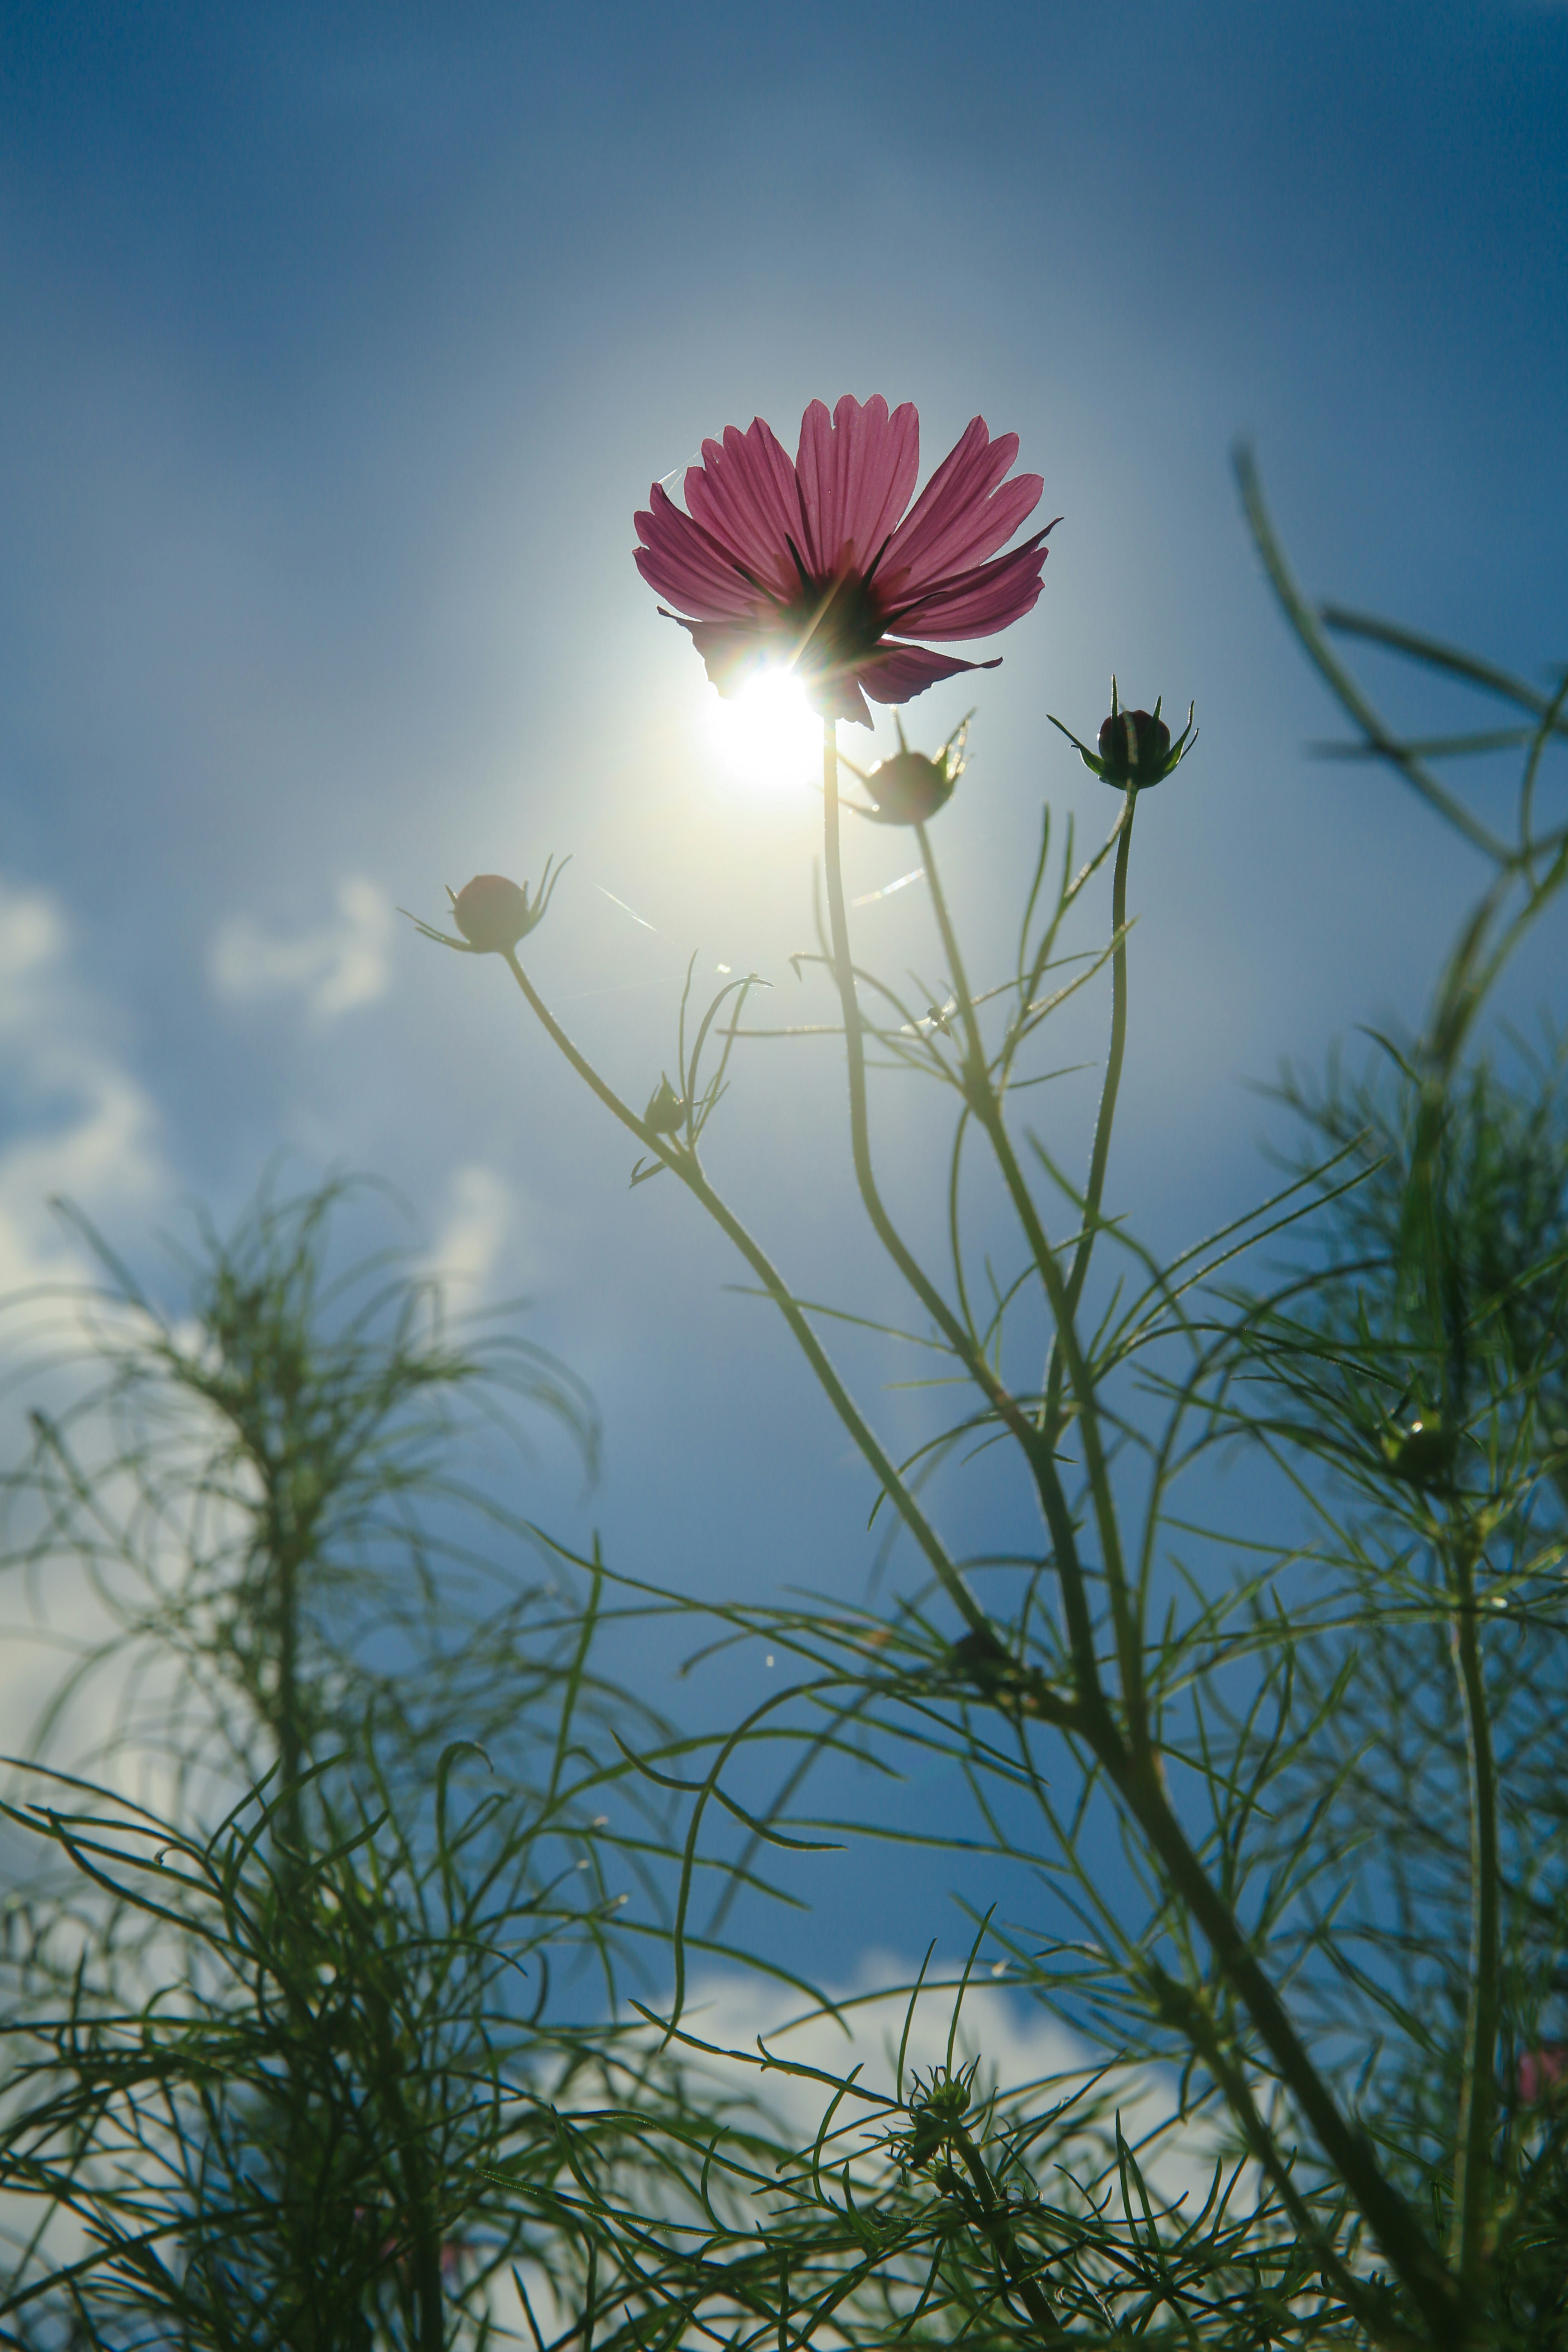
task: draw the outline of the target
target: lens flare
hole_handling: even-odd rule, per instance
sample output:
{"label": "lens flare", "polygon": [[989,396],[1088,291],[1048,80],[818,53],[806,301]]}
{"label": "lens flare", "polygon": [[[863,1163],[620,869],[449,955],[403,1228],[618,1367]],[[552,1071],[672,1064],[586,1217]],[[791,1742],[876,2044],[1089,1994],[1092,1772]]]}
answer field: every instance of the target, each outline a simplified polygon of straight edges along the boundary
{"label": "lens flare", "polygon": [[710,687],[706,695],[706,721],[720,766],[731,780],[757,790],[770,792],[792,791],[811,781],[821,766],[823,723],[810,707],[802,682],[785,669],[764,670],[735,697],[724,698]]}

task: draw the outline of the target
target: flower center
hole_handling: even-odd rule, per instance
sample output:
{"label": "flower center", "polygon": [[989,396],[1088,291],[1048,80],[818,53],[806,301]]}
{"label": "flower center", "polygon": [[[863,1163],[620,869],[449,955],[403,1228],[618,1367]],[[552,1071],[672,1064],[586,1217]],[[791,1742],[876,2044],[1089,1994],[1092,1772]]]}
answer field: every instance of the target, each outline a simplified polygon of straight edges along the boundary
{"label": "flower center", "polygon": [[882,617],[872,588],[862,575],[852,573],[830,582],[808,586],[780,613],[780,623],[795,639],[793,667],[805,681],[853,672],[872,653],[882,633]]}

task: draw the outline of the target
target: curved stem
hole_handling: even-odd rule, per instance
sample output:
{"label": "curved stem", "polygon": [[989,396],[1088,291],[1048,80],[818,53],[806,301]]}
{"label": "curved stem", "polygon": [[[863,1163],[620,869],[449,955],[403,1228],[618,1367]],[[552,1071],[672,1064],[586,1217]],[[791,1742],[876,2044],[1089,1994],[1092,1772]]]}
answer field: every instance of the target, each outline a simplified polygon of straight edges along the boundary
{"label": "curved stem", "polygon": [[[970,1104],[985,1126],[1045,1285],[1068,1375],[1080,1405],[1080,1425],[1115,1622],[1128,1735],[1125,1742],[1104,1706],[1085,1706],[1084,1736],[1250,2016],[1283,2081],[1332,2165],[1355,2199],[1390,2263],[1443,2345],[1462,2342],[1463,2317],[1454,2282],[1400,2191],[1384,2176],[1369,2140],[1345,2116],[1311,2057],[1243,1927],[1191,1844],[1166,1790],[1147,1722],[1138,1630],[1123,1576],[1114,1508],[1098,1425],[1092,1379],[1080,1349],[1067,1288],[1014,1154],[985,1064],[978,1026],[958,947],[923,827],[918,835],[967,1044]],[[1123,887],[1118,912],[1124,926],[1125,841],[1117,856]],[[1065,1601],[1071,1594],[1066,1562],[1059,1554],[1058,1570]],[[1099,1158],[1102,1186],[1110,1128],[1106,1116]],[[1125,981],[1123,962],[1122,1042],[1124,1046]]]}
{"label": "curved stem", "polygon": [[745,1257],[784,1318],[829,1400],[971,1631],[989,1636],[988,1622],[898,1471],[859,1412],[796,1298],[758,1243],[708,1182],[693,1153],[674,1151],[624,1103],[580,1053],[531,983],[512,950],[504,957],[521,992],[551,1040],[592,1092],[644,1149],[654,1153],[696,1198]]}
{"label": "curved stem", "polygon": [[951,2127],[950,2143],[962,2160],[972,2183],[972,2195],[978,2210],[976,2225],[992,2247],[999,2268],[1015,2295],[1025,2307],[1041,2342],[1054,2347],[1071,2341],[1057,2314],[1036,2265],[1031,2263],[1013,2230],[1005,2196],[998,2194],[988,2165],[969,2132],[960,2123]]}

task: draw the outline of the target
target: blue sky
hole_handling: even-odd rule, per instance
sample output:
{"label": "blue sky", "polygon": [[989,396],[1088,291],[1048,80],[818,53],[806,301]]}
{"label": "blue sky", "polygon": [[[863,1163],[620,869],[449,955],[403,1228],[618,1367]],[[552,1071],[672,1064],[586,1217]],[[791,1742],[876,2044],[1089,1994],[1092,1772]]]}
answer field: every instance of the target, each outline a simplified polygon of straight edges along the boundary
{"label": "blue sky", "polygon": [[[1001,640],[1002,670],[912,706],[915,739],[934,745],[974,698],[973,763],[938,838],[970,937],[991,937],[1047,797],[1098,830],[1113,807],[1046,721],[1095,729],[1113,667],[1134,701],[1198,702],[1200,750],[1139,819],[1132,1042],[1113,1193],[1145,1234],[1175,1246],[1253,1195],[1269,1112],[1248,1086],[1368,1020],[1410,1023],[1476,866],[1388,780],[1301,755],[1332,715],[1270,605],[1237,510],[1228,451],[1250,434],[1292,559],[1308,584],[1539,672],[1564,649],[1568,9],[1539,5],[1227,5],[635,6],[10,6],[0,13],[0,1277],[16,1282],[52,1262],[46,1194],[79,1197],[134,1256],[192,1193],[232,1214],[280,1146],[301,1179],[342,1163],[390,1176],[479,1297],[532,1294],[535,1328],[593,1382],[608,1425],[605,1477],[586,1505],[566,1464],[541,1472],[539,1510],[570,1538],[597,1524],[618,1564],[706,1591],[862,1588],[864,1486],[786,1345],[669,1184],[627,1191],[628,1152],[531,1034],[500,972],[428,950],[391,910],[439,914],[445,882],[575,858],[530,966],[592,1051],[640,1098],[667,1061],[686,955],[775,976],[810,932],[811,794],[748,791],[715,754],[700,667],[632,569],[632,511],[707,435],[761,413],[789,444],[807,399],[877,392],[920,406],[926,471],[976,412],[1017,433],[1059,527],[1037,611]],[[761,1048],[713,1159],[802,1287],[885,1300],[843,1180],[833,1076],[823,1049]],[[887,1873],[865,1911],[823,1882],[824,1948],[923,1940],[930,1899]],[[931,961],[914,889],[866,909],[868,961]],[[851,888],[871,893],[915,863],[900,835],[862,829]],[[883,1115],[914,1215],[927,1143],[902,1098]],[[956,1486],[944,1504],[957,1542],[993,1524],[987,1500]],[[1516,981],[1519,1005],[1540,997],[1562,948],[1543,937]],[[1092,1074],[1060,1097],[1067,1154],[1094,1098]]]}

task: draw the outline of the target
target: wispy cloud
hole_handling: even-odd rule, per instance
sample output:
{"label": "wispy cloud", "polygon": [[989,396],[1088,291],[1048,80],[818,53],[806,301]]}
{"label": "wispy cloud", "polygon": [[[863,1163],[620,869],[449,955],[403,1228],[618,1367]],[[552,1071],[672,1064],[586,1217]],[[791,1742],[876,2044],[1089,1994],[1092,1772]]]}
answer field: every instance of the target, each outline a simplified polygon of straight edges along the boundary
{"label": "wispy cloud", "polygon": [[465,1292],[483,1291],[489,1283],[513,1229],[516,1204],[511,1189],[496,1171],[481,1163],[468,1163],[455,1171],[450,1181],[447,1212],[424,1265],[428,1276],[445,1284],[459,1285]]}
{"label": "wispy cloud", "polygon": [[340,881],[336,894],[337,916],[313,929],[291,934],[270,930],[248,914],[237,914],[225,922],[213,941],[208,967],[218,993],[238,1003],[292,994],[301,997],[310,1021],[322,1024],[382,996],[391,982],[390,948],[393,919],[391,905],[375,885],[363,877],[350,876]]}
{"label": "wispy cloud", "polygon": [[167,1188],[167,1178],[156,1139],[157,1118],[145,1089],[103,1042],[103,1019],[69,971],[68,924],[56,900],[47,893],[16,885],[0,875],[0,1097],[10,1138],[0,1150],[0,1295],[76,1268],[75,1255],[50,1207],[54,1196],[63,1193],[98,1215],[126,1204],[142,1208]]}

